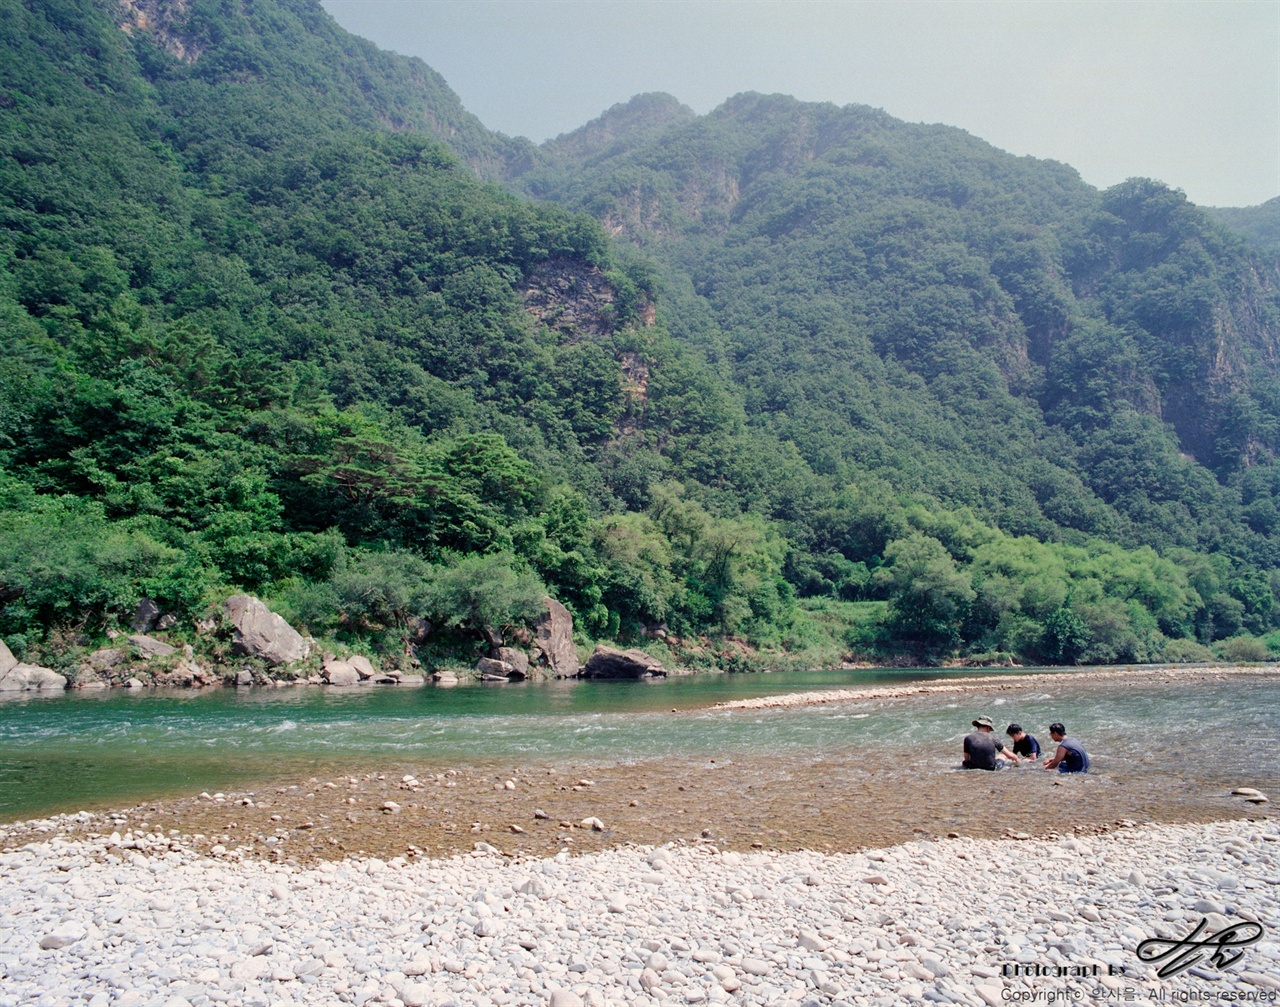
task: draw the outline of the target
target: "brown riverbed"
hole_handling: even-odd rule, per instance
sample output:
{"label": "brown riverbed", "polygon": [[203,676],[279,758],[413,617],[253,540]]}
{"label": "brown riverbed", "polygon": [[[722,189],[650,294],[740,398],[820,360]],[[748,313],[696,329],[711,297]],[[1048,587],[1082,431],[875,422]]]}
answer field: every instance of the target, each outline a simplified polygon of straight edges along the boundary
{"label": "brown riverbed", "polygon": [[[1173,779],[1128,779],[1122,774],[1065,777],[1030,766],[993,773],[920,772],[907,761],[891,764],[861,751],[814,761],[776,758],[563,765],[505,763],[439,771],[431,765],[399,764],[376,773],[300,780],[250,792],[227,793],[219,800],[192,797],[152,803],[66,830],[70,833],[171,832],[204,853],[219,845],[238,855],[307,862],[351,856],[442,856],[469,851],[482,841],[508,854],[544,856],[563,850],[592,851],[623,843],[712,842],[723,848],[845,851],[949,834],[983,837],[1106,830],[1124,822],[1193,821],[1266,816],[1271,805],[1251,806],[1227,790]],[[11,827],[5,847],[28,841],[28,829]],[[581,823],[598,818],[604,831]],[[421,785],[401,782],[411,774]]]}

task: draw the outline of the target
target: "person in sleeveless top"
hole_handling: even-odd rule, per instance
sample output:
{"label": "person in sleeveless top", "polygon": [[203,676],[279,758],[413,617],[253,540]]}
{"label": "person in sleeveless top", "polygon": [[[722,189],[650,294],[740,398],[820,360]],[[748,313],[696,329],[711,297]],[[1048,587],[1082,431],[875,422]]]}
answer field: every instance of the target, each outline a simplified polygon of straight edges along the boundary
{"label": "person in sleeveless top", "polygon": [[1083,746],[1077,741],[1067,736],[1064,725],[1059,722],[1049,725],[1049,735],[1057,745],[1055,755],[1044,763],[1045,770],[1056,770],[1061,773],[1083,773],[1088,772],[1090,764],[1089,756]]}

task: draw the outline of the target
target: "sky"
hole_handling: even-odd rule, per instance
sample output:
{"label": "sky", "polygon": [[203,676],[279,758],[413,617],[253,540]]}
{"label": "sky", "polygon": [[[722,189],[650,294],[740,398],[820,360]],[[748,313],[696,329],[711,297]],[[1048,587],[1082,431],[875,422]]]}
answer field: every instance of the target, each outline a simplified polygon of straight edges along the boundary
{"label": "sky", "polygon": [[576,128],[637,93],[665,90],[701,114],[741,91],[788,94],[803,100],[870,105],[906,121],[955,125],[1009,152],[1067,162],[1094,186],[1106,187],[1133,176],[1158,178],[1206,206],[1253,206],[1280,195],[1280,0],[796,0],[322,0],[323,6],[346,29],[402,54],[420,57],[442,75],[470,111],[491,129],[540,141]]}

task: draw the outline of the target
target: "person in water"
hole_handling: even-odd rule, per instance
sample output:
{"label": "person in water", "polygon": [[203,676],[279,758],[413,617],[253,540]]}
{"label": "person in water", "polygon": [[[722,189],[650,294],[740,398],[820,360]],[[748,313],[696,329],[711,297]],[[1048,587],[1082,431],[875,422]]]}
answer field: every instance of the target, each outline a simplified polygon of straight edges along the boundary
{"label": "person in water", "polygon": [[1006,752],[1002,742],[993,735],[994,728],[991,719],[984,715],[971,722],[976,730],[965,736],[963,743],[963,769],[995,770],[1003,767],[1006,761],[1016,761],[1016,756]]}
{"label": "person in water", "polygon": [[1058,721],[1049,726],[1050,737],[1057,745],[1055,755],[1044,763],[1044,769],[1049,770],[1056,770],[1061,773],[1087,773],[1090,766],[1089,756],[1083,746],[1077,741],[1067,736],[1064,725]]}
{"label": "person in water", "polygon": [[1020,759],[1025,758],[1031,760],[1039,759],[1041,752],[1041,748],[1036,738],[1025,732],[1021,726],[1015,723],[1010,723],[1005,731],[1012,741],[1012,748],[1014,755]]}

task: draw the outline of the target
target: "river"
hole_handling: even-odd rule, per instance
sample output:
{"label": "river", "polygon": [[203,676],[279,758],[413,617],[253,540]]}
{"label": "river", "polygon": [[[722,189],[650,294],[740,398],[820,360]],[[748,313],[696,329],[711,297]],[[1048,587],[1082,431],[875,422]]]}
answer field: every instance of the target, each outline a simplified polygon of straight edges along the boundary
{"label": "river", "polygon": [[862,760],[911,759],[921,773],[948,773],[958,762],[959,742],[974,715],[989,714],[1000,728],[1015,719],[1051,748],[1045,725],[1059,719],[1090,748],[1097,772],[1199,781],[1208,786],[1244,781],[1274,786],[1280,764],[1280,677],[1128,683],[1121,668],[1110,682],[1085,686],[1049,671],[1011,691],[980,687],[971,692],[749,711],[712,709],[720,701],[794,692],[954,679],[959,673],[934,670],[869,670],[740,675],[708,674],[642,682],[563,681],[419,688],[385,687],[111,691],[47,696],[25,694],[0,702],[0,822],[83,808],[97,809],[269,780],[408,761],[446,765],[499,759],[605,761],[772,754],[794,758],[805,753]]}

